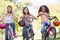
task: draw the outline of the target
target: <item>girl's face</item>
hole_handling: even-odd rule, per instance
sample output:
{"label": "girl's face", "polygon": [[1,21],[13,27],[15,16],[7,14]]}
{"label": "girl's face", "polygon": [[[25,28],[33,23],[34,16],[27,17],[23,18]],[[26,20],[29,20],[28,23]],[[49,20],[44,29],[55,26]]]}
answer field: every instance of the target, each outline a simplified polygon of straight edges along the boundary
{"label": "girl's face", "polygon": [[25,8],[24,11],[26,13],[28,13],[28,8]]}
{"label": "girl's face", "polygon": [[45,8],[45,7],[41,7],[41,9],[44,13],[46,9]]}
{"label": "girl's face", "polygon": [[11,7],[8,7],[7,10],[8,13],[11,13],[12,9]]}

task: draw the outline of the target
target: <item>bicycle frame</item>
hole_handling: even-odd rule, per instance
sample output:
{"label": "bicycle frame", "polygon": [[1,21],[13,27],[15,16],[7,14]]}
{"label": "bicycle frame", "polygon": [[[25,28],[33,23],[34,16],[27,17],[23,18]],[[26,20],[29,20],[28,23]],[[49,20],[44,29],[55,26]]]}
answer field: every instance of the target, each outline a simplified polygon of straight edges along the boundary
{"label": "bicycle frame", "polygon": [[[8,35],[8,39],[13,40],[13,31],[11,25],[10,27],[10,23],[9,25]],[[10,37],[11,37],[11,38],[10,39]]]}
{"label": "bicycle frame", "polygon": [[30,31],[34,31],[30,28],[27,28],[27,39],[29,40],[31,37],[31,40],[34,40],[34,35],[33,34],[35,33]]}
{"label": "bicycle frame", "polygon": [[50,33],[50,26],[48,26],[47,31],[49,35]]}
{"label": "bicycle frame", "polygon": [[27,33],[30,38],[32,37],[31,33],[29,32],[30,30],[30,28],[27,28]]}
{"label": "bicycle frame", "polygon": [[[45,39],[47,36],[49,40],[49,36],[53,36],[53,40],[54,39],[56,38],[56,29],[53,27],[47,26],[46,31],[48,32],[45,32],[46,36],[45,34]],[[51,35],[51,33],[52,33],[52,34]]]}

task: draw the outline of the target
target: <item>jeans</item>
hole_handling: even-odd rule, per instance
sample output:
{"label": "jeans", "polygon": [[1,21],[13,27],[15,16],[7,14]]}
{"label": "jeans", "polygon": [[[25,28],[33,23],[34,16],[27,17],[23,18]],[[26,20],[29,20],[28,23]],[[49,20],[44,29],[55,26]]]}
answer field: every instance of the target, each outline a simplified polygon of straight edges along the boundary
{"label": "jeans", "polygon": [[42,24],[41,33],[44,32],[45,32],[46,28],[45,30],[46,26],[52,27],[51,22],[47,22],[49,21],[45,22],[42,22],[41,26]]}
{"label": "jeans", "polygon": [[8,35],[9,25],[12,27],[13,31],[14,34],[15,32],[15,23],[13,22],[11,23],[6,23],[6,27],[5,34],[5,40],[8,40]]}
{"label": "jeans", "polygon": [[32,28],[32,25],[30,23],[29,26],[24,26],[23,29],[22,35],[25,36],[27,35],[27,33],[26,29],[28,28]]}

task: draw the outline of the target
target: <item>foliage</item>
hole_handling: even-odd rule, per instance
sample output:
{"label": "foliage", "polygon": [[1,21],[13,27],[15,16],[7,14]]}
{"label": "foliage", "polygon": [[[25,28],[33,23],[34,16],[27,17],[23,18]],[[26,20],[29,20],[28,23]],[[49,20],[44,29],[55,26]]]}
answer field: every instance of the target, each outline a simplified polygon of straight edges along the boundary
{"label": "foliage", "polygon": [[[16,25],[16,32],[18,35],[22,33],[22,27],[19,26],[18,23],[20,19],[20,18],[22,15],[22,11],[23,7],[28,6],[32,6],[32,5],[31,1],[26,0],[22,0],[24,1],[17,3],[11,1],[13,0],[0,0],[0,16],[4,16],[3,15],[6,10],[6,8],[8,5],[12,5],[14,12],[17,14],[18,18],[19,19],[14,19],[14,21]],[[57,17],[60,21],[60,8],[59,10],[60,6],[59,4],[57,5],[51,5],[49,4],[48,6],[50,10],[50,15],[53,16],[57,16]],[[40,31],[41,25],[41,20],[40,19],[42,18],[37,19],[39,20],[34,20],[33,23],[33,28],[35,32],[36,33],[39,29]],[[60,29],[60,25],[58,28]],[[54,21],[53,19],[52,22]],[[37,9],[36,8],[36,10],[37,10]],[[36,14],[36,16],[37,16],[37,15]],[[57,27],[56,26],[56,28],[57,28]],[[0,35],[1,35],[1,34],[0,33]]]}

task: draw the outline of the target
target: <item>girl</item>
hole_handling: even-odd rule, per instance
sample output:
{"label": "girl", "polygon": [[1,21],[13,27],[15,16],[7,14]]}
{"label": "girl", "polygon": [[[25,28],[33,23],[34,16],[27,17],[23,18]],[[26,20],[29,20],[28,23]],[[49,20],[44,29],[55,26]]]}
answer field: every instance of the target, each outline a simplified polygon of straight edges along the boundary
{"label": "girl", "polygon": [[[51,22],[48,20],[52,18],[49,16],[49,10],[47,6],[46,5],[42,5],[39,9],[38,14],[38,16],[41,16],[41,23],[42,29],[41,27],[41,32],[43,36],[42,37],[44,36],[45,28],[46,24],[50,26],[51,27],[52,27]],[[44,40],[44,38],[42,39]]]}
{"label": "girl", "polygon": [[[35,16],[33,16],[33,15],[29,13],[29,9],[26,7],[24,7],[23,10],[23,16],[21,17],[25,22],[25,26],[23,28],[23,40],[25,40],[26,36],[26,30],[27,28],[31,28],[32,29],[32,33],[34,37],[34,32],[33,31],[31,22],[30,17],[35,18]],[[28,40],[27,38],[26,40]],[[33,39],[32,38],[32,40],[33,40]]]}
{"label": "girl", "polygon": [[14,38],[15,36],[16,38],[15,28],[15,24],[13,20],[13,17],[17,18],[16,14],[14,13],[11,5],[8,5],[7,8],[7,10],[2,18],[2,21],[4,18],[4,22],[5,22],[7,26],[6,25],[6,30],[5,37],[6,35],[5,40],[8,40],[8,33],[9,23],[11,27],[12,27],[13,31]]}

